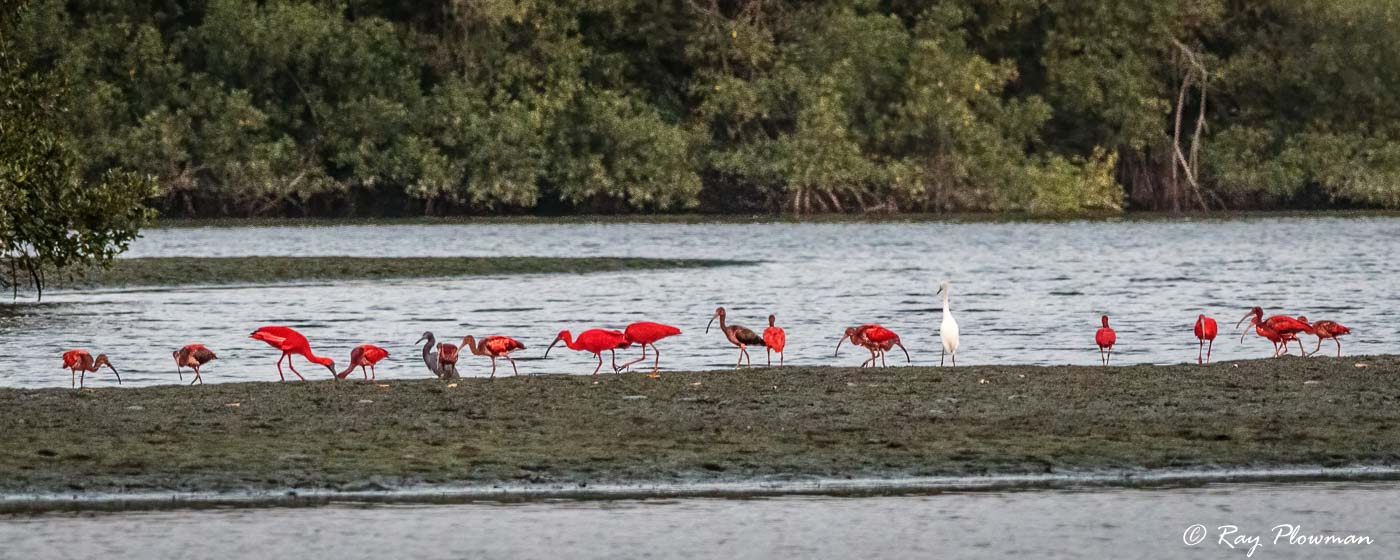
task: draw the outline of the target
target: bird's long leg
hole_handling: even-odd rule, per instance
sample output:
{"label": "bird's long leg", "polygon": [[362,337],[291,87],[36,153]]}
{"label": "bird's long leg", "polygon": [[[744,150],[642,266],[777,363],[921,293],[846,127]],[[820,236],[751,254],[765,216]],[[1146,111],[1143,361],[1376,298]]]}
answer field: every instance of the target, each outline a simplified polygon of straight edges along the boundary
{"label": "bird's long leg", "polygon": [[1321,344],[1323,340],[1323,338],[1322,337],[1318,337],[1317,345],[1314,351],[1308,355],[1311,355],[1316,354],[1320,349]]}
{"label": "bird's long leg", "polygon": [[76,370],[70,368],[70,388],[76,388],[77,382]]}
{"label": "bird's long leg", "polygon": [[1106,365],[1111,364],[1111,361],[1112,347],[1109,347],[1106,354]]}
{"label": "bird's long leg", "polygon": [[513,375],[518,376],[518,370],[515,361],[508,354],[502,356],[510,362],[512,366],[513,371]]}
{"label": "bird's long leg", "polygon": [[944,357],[946,353],[946,349],[944,349],[940,354],[940,366],[941,368],[944,364]]}
{"label": "bird's long leg", "polygon": [[85,386],[85,376],[86,370],[82,370],[82,372],[79,377],[79,388],[84,388]]}
{"label": "bird's long leg", "polygon": [[1213,348],[1213,339],[1209,341],[1207,346],[1206,363],[1209,364],[1211,359],[1211,352]]}
{"label": "bird's long leg", "polygon": [[281,381],[285,382],[285,377],[281,367],[282,361],[288,356],[285,352],[279,359],[277,363],[277,368],[279,373],[279,377]]}
{"label": "bird's long leg", "polygon": [[1100,350],[1101,366],[1106,365],[1106,361],[1104,355],[1104,348],[1100,345]]}
{"label": "bird's long leg", "polygon": [[641,345],[642,351],[642,355],[637,359],[625,363],[617,370],[626,369],[636,363],[644,360],[647,356],[646,350],[648,345],[644,343]]}
{"label": "bird's long leg", "polygon": [[741,343],[739,346],[739,351],[738,358],[736,361],[736,365],[734,366],[736,369],[740,367],[743,361],[744,351],[744,347]]}
{"label": "bird's long leg", "polygon": [[1341,356],[1341,347],[1339,338],[1335,337],[1333,337],[1334,342],[1336,343],[1337,349],[1337,357],[1340,358]]}
{"label": "bird's long leg", "polygon": [[1204,340],[1198,338],[1198,365],[1202,364],[1203,360]]}
{"label": "bird's long leg", "polygon": [[494,379],[496,371],[497,365],[495,356],[491,356],[492,370],[491,369],[490,379]]}
{"label": "bird's long leg", "polygon": [[371,381],[377,381],[377,373],[375,370],[375,365],[371,364],[370,368],[371,372]]}
{"label": "bird's long leg", "polygon": [[766,347],[767,361],[767,367],[771,367],[771,357],[772,351],[771,347]]}
{"label": "bird's long leg", "polygon": [[612,366],[615,372],[616,373],[620,371],[617,366],[616,359],[616,349],[610,349],[611,358],[612,362]]}
{"label": "bird's long leg", "polygon": [[182,367],[180,367],[177,363],[177,375],[179,375],[179,379],[182,381],[183,380],[182,371]]}
{"label": "bird's long leg", "polygon": [[592,375],[596,376],[598,372],[603,364],[603,361],[601,357],[601,352],[595,354],[598,360],[598,363],[596,368]]}
{"label": "bird's long leg", "polygon": [[956,356],[955,351],[950,357],[952,362],[952,366],[956,368]]}
{"label": "bird's long leg", "polygon": [[780,351],[779,353],[780,359],[780,366],[781,368],[784,364],[784,360],[785,352]]}
{"label": "bird's long leg", "polygon": [[293,360],[291,358],[289,354],[287,360],[287,364],[290,369],[295,373],[300,380],[305,381],[304,377],[294,368]]}
{"label": "bird's long leg", "polygon": [[746,346],[744,350],[744,355],[746,363],[746,365],[750,367],[752,366],[750,354],[747,351]]}
{"label": "bird's long leg", "polygon": [[881,367],[884,368],[888,367],[886,360],[887,351],[882,348],[880,352],[879,352],[881,364]]}
{"label": "bird's long leg", "polygon": [[653,342],[651,345],[655,355],[654,368],[652,373],[647,377],[655,378],[659,378],[659,363],[660,353],[659,348],[657,348]]}

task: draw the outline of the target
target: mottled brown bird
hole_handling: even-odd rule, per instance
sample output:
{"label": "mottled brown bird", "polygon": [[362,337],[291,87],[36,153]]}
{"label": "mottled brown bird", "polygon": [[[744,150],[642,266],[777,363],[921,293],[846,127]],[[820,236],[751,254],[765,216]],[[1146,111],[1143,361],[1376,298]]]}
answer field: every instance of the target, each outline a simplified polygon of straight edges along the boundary
{"label": "mottled brown bird", "polygon": [[746,349],[747,346],[764,346],[765,342],[762,337],[750,329],[739,325],[727,325],[726,320],[726,311],[724,307],[719,307],[711,318],[705,332],[707,333],[716,318],[720,321],[720,330],[732,344],[736,345],[740,349],[739,357],[735,367],[737,368],[744,363],[751,365],[751,360]]}
{"label": "mottled brown bird", "polygon": [[183,379],[182,370],[185,366],[193,369],[195,376],[191,383],[192,386],[197,380],[201,385],[203,383],[199,368],[205,364],[217,358],[216,354],[202,344],[189,344],[172,353],[177,366],[177,374]]}

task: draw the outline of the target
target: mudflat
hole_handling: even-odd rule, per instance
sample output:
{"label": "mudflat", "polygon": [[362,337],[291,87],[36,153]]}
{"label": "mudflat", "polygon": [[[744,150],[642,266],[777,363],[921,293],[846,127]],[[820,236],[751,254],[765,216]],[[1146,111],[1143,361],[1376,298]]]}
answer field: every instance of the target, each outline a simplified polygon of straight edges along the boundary
{"label": "mudflat", "polygon": [[[184,491],[237,492],[305,488],[350,490],[390,488],[413,484],[614,484],[723,481],[812,477],[887,477],[1037,473],[1103,469],[1381,465],[1400,465],[1400,356],[1367,356],[1340,358],[1288,358],[1197,365],[1086,367],[983,366],[954,368],[902,367],[875,369],[796,367],[700,372],[663,372],[659,380],[636,373],[589,376],[545,375],[457,380],[262,382],[138,388],[0,389],[0,492],[49,493]],[[463,361],[465,375],[486,365]]]}

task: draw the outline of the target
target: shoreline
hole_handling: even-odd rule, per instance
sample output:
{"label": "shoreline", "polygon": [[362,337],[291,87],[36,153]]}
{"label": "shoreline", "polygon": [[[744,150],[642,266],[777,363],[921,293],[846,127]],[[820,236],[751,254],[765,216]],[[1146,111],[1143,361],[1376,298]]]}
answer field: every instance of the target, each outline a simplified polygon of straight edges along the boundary
{"label": "shoreline", "polygon": [[285,218],[280,217],[248,218],[211,217],[197,218],[160,218],[148,229],[223,228],[246,227],[321,227],[387,225],[525,225],[580,224],[618,225],[629,224],[753,224],[772,223],[795,224],[923,223],[1050,223],[1080,221],[1174,221],[1272,219],[1283,217],[1360,218],[1385,218],[1400,217],[1400,210],[1368,209],[1337,209],[1303,210],[1277,209],[1199,212],[1102,212],[1059,216],[988,212],[835,214],[827,213],[801,215],[749,213],[723,214],[586,214],[550,216],[536,215],[483,216],[331,217]]}
{"label": "shoreline", "polygon": [[1272,484],[1328,482],[1400,482],[1400,466],[1355,466],[1331,468],[1312,465],[1253,469],[1138,470],[1081,472],[1056,474],[993,475],[981,477],[936,477],[897,479],[848,479],[762,480],[698,483],[645,483],[590,486],[586,484],[533,486],[518,484],[461,486],[419,486],[385,490],[277,489],[256,492],[208,493],[163,492],[134,494],[0,494],[0,515],[101,511],[108,512],[227,508],[316,507],[339,503],[374,505],[401,505],[490,503],[522,503],[555,500],[588,501],[709,498],[718,499],[744,499],[794,496],[871,497],[951,493],[1115,489],[1149,489],[1195,487],[1217,484]]}
{"label": "shoreline", "polygon": [[249,256],[245,257],[201,257],[197,259],[177,257],[114,258],[111,268],[77,271],[71,276],[55,275],[46,290],[76,290],[90,288],[252,285],[287,282],[434,278],[465,276],[539,274],[582,274],[600,272],[685,269],[744,265],[748,262],[704,259],[677,259],[618,257],[376,257],[320,256],[304,257]]}
{"label": "shoreline", "polygon": [[1365,468],[1390,480],[1400,473],[1400,355],[1342,358],[1287,358],[1192,365],[898,367],[878,370],[828,367],[756,368],[736,371],[665,372],[655,381],[639,373],[600,376],[542,375],[488,379],[380,381],[251,382],[133,388],[57,389],[0,389],[0,497],[12,505],[16,496],[61,496],[51,502],[87,504],[100,495],[115,501],[165,501],[177,496],[329,496],[454,493],[454,489],[557,491],[544,497],[578,497],[616,488],[610,495],[714,491],[724,495],[758,492],[797,493],[813,482],[892,481],[894,493],[911,490],[907,481],[998,480],[1016,476],[1032,485],[1082,483],[1087,477],[1138,479],[1169,473],[1270,473]]}

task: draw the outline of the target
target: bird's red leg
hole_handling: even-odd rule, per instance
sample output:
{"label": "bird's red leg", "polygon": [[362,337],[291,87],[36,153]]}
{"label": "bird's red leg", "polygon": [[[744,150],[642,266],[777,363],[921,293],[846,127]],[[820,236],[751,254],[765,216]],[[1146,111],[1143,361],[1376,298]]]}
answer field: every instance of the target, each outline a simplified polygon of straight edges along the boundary
{"label": "bird's red leg", "polygon": [[616,359],[616,353],[615,349],[610,349],[611,358],[612,362],[612,366],[616,374],[619,370],[617,366]]}
{"label": "bird's red leg", "polygon": [[377,373],[375,369],[375,365],[371,364],[370,368],[371,372],[371,381],[377,381]]}
{"label": "bird's red leg", "polygon": [[1335,344],[1336,342],[1337,348],[1337,357],[1340,358],[1341,356],[1341,347],[1339,338],[1335,337],[1333,337]]}
{"label": "bird's red leg", "polygon": [[603,364],[601,357],[601,353],[595,353],[595,355],[598,359],[598,363],[596,368],[592,375],[596,376],[598,372]]}
{"label": "bird's red leg", "polygon": [[1206,363],[1209,365],[1211,357],[1211,352],[1213,348],[1213,339],[1209,341],[1207,346]]}
{"label": "bird's red leg", "polygon": [[490,379],[494,379],[497,367],[496,360],[495,356],[491,356],[492,370],[491,369]]}
{"label": "bird's red leg", "polygon": [[79,388],[84,388],[85,386],[85,376],[86,370],[82,370],[82,373],[80,373],[79,380]]}
{"label": "bird's red leg", "polygon": [[736,369],[739,368],[743,361],[744,351],[744,346],[739,344],[739,352],[735,367]]}
{"label": "bird's red leg", "polygon": [[512,365],[514,375],[518,377],[518,370],[515,361],[507,354],[502,356],[509,361]]}
{"label": "bird's red leg", "polygon": [[304,377],[295,369],[292,358],[288,354],[287,362],[288,368],[292,370],[297,376],[300,380],[305,381]]}
{"label": "bird's red leg", "polygon": [[780,366],[781,368],[784,364],[783,365],[784,358],[784,352],[779,352],[780,358]]}
{"label": "bird's red leg", "polygon": [[1198,338],[1198,365],[1202,364],[1203,360],[1204,340]]}
{"label": "bird's red leg", "polygon": [[660,353],[659,348],[657,348],[653,342],[651,345],[655,355],[654,368],[649,377],[654,378],[659,378],[659,363]]}
{"label": "bird's red leg", "polygon": [[618,370],[625,369],[636,363],[644,360],[647,356],[646,351],[647,346],[645,343],[641,345],[642,351],[641,357],[635,360],[627,362],[621,366]]}
{"label": "bird's red leg", "polygon": [[277,368],[279,373],[279,377],[281,381],[285,382],[285,377],[281,367],[282,361],[288,356],[285,352],[279,359],[277,363]]}
{"label": "bird's red leg", "polygon": [[745,346],[743,351],[746,363],[746,365],[750,367],[752,366],[750,354],[747,351],[746,347]]}
{"label": "bird's red leg", "polygon": [[70,368],[70,388],[76,388],[77,382],[76,370]]}

